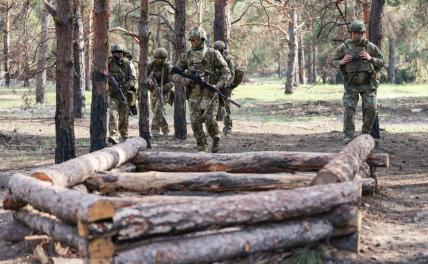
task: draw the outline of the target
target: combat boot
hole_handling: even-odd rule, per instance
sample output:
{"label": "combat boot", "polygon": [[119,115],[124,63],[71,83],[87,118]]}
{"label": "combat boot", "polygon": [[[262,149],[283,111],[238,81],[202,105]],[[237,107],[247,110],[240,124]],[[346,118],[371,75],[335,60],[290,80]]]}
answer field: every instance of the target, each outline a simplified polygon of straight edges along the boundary
{"label": "combat boot", "polygon": [[108,139],[107,139],[109,143],[113,144],[114,145],[120,143],[118,139],[115,137],[110,137],[112,136],[108,137]]}
{"label": "combat boot", "polygon": [[223,135],[228,138],[230,138],[232,134],[231,129],[224,128],[223,131]]}
{"label": "combat boot", "polygon": [[213,138],[213,142],[211,152],[213,153],[217,153],[219,150],[219,146],[220,138]]}
{"label": "combat boot", "polygon": [[208,148],[207,145],[198,145],[197,148],[199,152],[208,152]]}
{"label": "combat boot", "polygon": [[160,134],[159,130],[152,130],[151,133],[152,131],[152,136],[155,137],[159,137],[160,135]]}
{"label": "combat boot", "polygon": [[168,136],[170,132],[169,128],[167,126],[166,128],[162,128],[162,132],[164,136]]}

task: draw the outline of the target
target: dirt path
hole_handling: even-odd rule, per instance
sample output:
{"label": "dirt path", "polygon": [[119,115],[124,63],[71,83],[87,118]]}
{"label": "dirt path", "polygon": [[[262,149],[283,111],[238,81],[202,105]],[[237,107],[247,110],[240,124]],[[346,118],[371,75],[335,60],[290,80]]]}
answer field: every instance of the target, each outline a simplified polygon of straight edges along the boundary
{"label": "dirt path", "polygon": [[[338,263],[428,263],[428,132],[394,133],[383,132],[383,139],[379,151],[389,153],[391,161],[391,168],[378,170],[380,191],[373,197],[365,197],[362,202],[363,217],[362,248],[358,256],[352,254],[336,255],[336,257],[346,259]],[[235,135],[222,141],[222,152],[235,152],[273,150],[296,151],[321,151],[330,152],[337,151],[343,147],[341,142],[342,134],[332,129],[341,125],[330,123],[335,121],[301,123],[296,125],[247,122],[242,119],[234,123]],[[31,130],[24,125],[20,125],[20,133],[14,133],[11,127],[0,127],[0,150],[2,163],[0,169],[0,200],[7,186],[7,179],[11,172],[5,169],[25,170],[31,167],[52,162],[53,156],[53,134],[48,125],[52,120],[39,119],[30,121]],[[0,263],[17,263],[29,261],[29,251],[21,244],[12,244],[0,240]],[[170,136],[153,140],[153,149],[162,150],[194,152],[195,139],[189,134],[189,141],[177,141]],[[79,129],[82,133],[78,142],[79,153],[85,153],[87,146],[88,119],[78,122]],[[0,232],[7,222],[11,221],[11,214],[0,207]],[[131,135],[138,135],[136,120],[131,121]],[[38,127],[44,132],[39,135],[30,134],[29,130],[37,131]],[[425,116],[421,115],[414,122],[418,123],[427,121]],[[405,112],[401,112],[400,120],[406,120]],[[45,143],[46,147],[41,149],[34,146]],[[417,105],[423,109],[428,109],[428,105]],[[396,122],[392,118],[384,122]]]}

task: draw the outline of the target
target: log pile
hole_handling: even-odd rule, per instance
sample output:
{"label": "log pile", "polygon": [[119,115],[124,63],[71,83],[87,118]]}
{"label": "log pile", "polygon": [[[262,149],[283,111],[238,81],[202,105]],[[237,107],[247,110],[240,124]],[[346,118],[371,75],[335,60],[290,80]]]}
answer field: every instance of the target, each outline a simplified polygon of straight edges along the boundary
{"label": "log pile", "polygon": [[[33,170],[31,176],[17,173],[10,179],[8,196],[3,202],[4,208],[15,211],[15,219],[36,232],[46,234],[56,241],[77,250],[82,258],[99,263],[196,263],[213,262],[247,256],[260,251],[287,250],[316,243],[327,242],[349,250],[358,251],[361,217],[358,206],[363,191],[373,191],[375,182],[370,176],[371,168],[389,166],[388,155],[371,153],[375,143],[370,136],[363,135],[357,138],[338,153],[272,152],[261,152],[222,154],[200,154],[144,151],[146,144],[142,138],[133,138],[121,144],[79,157],[61,164]],[[113,197],[119,192],[132,192],[140,195],[126,198]]]}

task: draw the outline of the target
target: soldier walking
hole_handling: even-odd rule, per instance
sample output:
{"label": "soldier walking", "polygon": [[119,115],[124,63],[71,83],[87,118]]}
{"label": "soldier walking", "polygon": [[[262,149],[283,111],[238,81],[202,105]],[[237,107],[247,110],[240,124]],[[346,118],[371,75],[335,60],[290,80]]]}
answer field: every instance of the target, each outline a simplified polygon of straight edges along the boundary
{"label": "soldier walking", "polygon": [[376,45],[363,38],[365,27],[364,23],[360,21],[355,21],[350,24],[349,31],[351,34],[351,39],[349,39],[339,46],[331,63],[337,68],[341,70],[344,75],[345,89],[343,97],[344,117],[344,124],[343,128],[344,136],[344,143],[346,144],[353,139],[355,131],[355,126],[354,117],[359,98],[361,95],[363,108],[363,120],[362,133],[369,134],[373,125],[377,112],[377,90],[379,83],[379,79],[378,74],[384,63],[383,57]]}

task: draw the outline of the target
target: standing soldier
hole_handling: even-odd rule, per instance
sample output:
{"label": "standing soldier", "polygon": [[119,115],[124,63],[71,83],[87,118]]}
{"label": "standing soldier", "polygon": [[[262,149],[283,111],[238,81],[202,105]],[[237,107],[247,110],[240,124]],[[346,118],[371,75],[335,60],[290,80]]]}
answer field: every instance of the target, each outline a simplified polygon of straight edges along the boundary
{"label": "standing soldier", "polygon": [[346,144],[353,139],[355,131],[355,126],[354,119],[356,107],[358,103],[359,97],[361,94],[363,109],[363,120],[362,133],[366,134],[370,133],[374,120],[377,114],[377,98],[376,94],[379,83],[378,78],[378,73],[384,64],[383,57],[376,45],[363,38],[365,27],[364,23],[360,21],[355,21],[350,24],[349,30],[352,38],[341,44],[337,50],[332,62],[335,67],[341,70],[344,75],[345,91],[343,96],[344,118],[344,143]]}
{"label": "standing soldier", "polygon": [[135,69],[127,58],[124,58],[125,50],[122,46],[114,43],[111,48],[112,57],[109,58],[108,63],[109,75],[114,78],[120,89],[127,99],[128,105],[126,105],[121,99],[121,95],[109,84],[109,136],[108,141],[113,144],[119,143],[121,138],[125,141],[128,137],[128,121],[129,109],[135,109],[136,87],[135,88],[136,78]]}
{"label": "standing soldier", "polygon": [[[163,135],[168,135],[169,133],[168,123],[167,122],[164,115],[164,105],[168,103],[172,104],[174,100],[173,85],[170,75],[172,67],[170,63],[166,61],[168,54],[166,49],[162,48],[159,48],[154,51],[154,61],[148,64],[148,72],[147,76],[149,76],[148,82],[149,86],[151,106],[152,111],[154,115],[152,121],[151,130],[153,136],[158,136],[161,128]],[[162,98],[159,97],[162,93]]]}
{"label": "standing soldier", "polygon": [[[205,43],[207,37],[205,31],[201,28],[196,27],[190,32],[189,39],[191,43],[191,49],[181,56],[177,64],[178,67],[189,72],[194,75],[199,75],[207,82],[213,85],[218,89],[222,89],[226,86],[230,76],[230,72],[226,62],[218,51],[208,47]],[[199,151],[207,151],[207,143],[205,134],[203,128],[203,123],[205,123],[207,130],[213,141],[212,152],[218,152],[219,144],[221,137],[218,124],[215,115],[218,105],[218,96],[212,92],[175,74],[174,79],[183,83],[187,90],[186,92],[190,105],[190,114],[192,130],[196,139],[197,146]]]}
{"label": "standing soldier", "polygon": [[[232,87],[235,77],[236,64],[234,60],[228,53],[225,49],[225,43],[219,40],[214,43],[214,49],[220,52],[227,63],[231,74],[226,86],[221,90],[223,94],[230,98],[231,97]],[[223,132],[224,136],[229,137],[232,131],[232,124],[231,113],[230,102],[224,100],[220,98],[220,102],[217,115],[217,120],[221,121],[223,119],[224,125]],[[224,118],[222,114],[223,106],[225,110],[225,114]]]}

